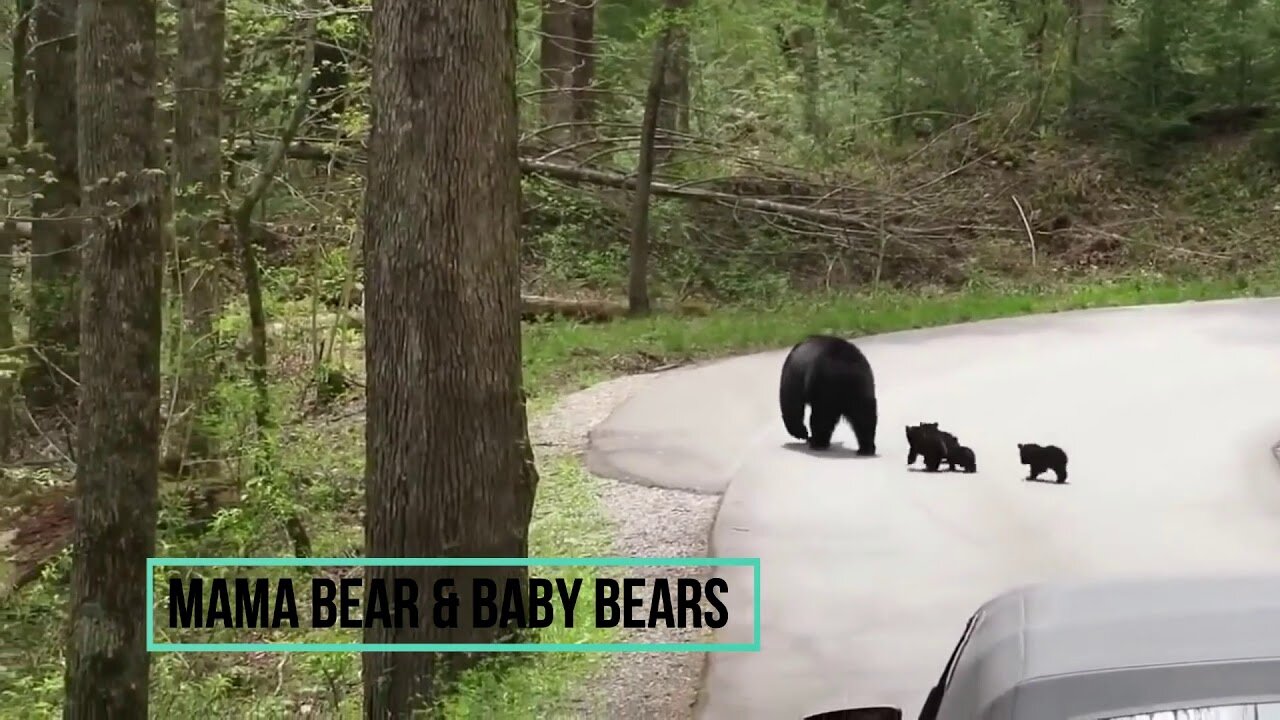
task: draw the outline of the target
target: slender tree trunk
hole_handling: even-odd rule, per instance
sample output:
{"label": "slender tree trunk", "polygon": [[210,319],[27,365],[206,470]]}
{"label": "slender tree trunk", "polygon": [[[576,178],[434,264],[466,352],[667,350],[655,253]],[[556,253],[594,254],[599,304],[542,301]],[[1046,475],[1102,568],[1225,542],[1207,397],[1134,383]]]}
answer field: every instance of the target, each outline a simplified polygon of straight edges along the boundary
{"label": "slender tree trunk", "polygon": [[10,133],[10,143],[15,150],[22,150],[26,148],[29,136],[30,107],[27,78],[27,58],[32,0],[16,0],[16,20],[12,34],[12,59],[11,63],[12,79],[13,111]]}
{"label": "slender tree trunk", "polygon": [[[655,149],[655,165],[662,165],[668,161],[672,153],[670,146],[677,144],[676,134],[689,132],[690,74],[690,53],[688,28],[682,18],[671,29],[668,54],[663,75],[662,101],[657,118],[658,137],[664,147]],[[665,7],[673,11],[683,11],[690,8],[693,0],[666,0]]]}
{"label": "slender tree trunk", "polygon": [[220,151],[225,30],[225,0],[179,0],[178,55],[174,73],[176,101],[174,150],[180,215],[178,263],[183,305],[183,340],[178,349],[184,371],[179,378],[176,411],[181,420],[174,426],[178,458],[210,456],[209,437],[200,426],[199,415],[213,382],[214,323],[221,305],[218,290],[221,239],[220,212],[222,186]]}
{"label": "slender tree trunk", "polygon": [[43,145],[43,156],[35,166],[52,174],[52,181],[33,204],[34,214],[41,218],[33,226],[30,278],[33,301],[30,316],[30,341],[34,351],[23,383],[28,403],[41,408],[73,402],[76,390],[79,307],[77,280],[80,233],[79,206],[80,184],[77,172],[76,23],[77,0],[42,0],[34,4],[33,15],[36,43],[34,50],[33,119],[33,139]]}
{"label": "slender tree trunk", "polygon": [[594,136],[593,124],[597,106],[595,86],[596,51],[595,30],[596,11],[600,0],[573,0],[574,4],[571,21],[573,41],[573,68],[570,77],[574,95],[573,108],[574,131],[572,135],[575,141],[582,141]]}
{"label": "slender tree trunk", "polygon": [[815,139],[820,140],[825,137],[827,130],[818,105],[820,89],[820,67],[816,28],[808,24],[799,24],[786,33],[783,45],[784,54],[792,68],[799,74],[801,81],[801,108],[802,122],[805,132]]}
{"label": "slender tree trunk", "polygon": [[653,64],[645,102],[641,133],[641,141],[632,211],[629,266],[628,309],[632,316],[646,316],[651,310],[651,300],[648,289],[648,261],[650,252],[649,231],[649,211],[658,119],[662,101],[667,67],[676,28],[668,25],[655,43]]}
{"label": "slender tree trunk", "polygon": [[0,379],[0,462],[7,462],[12,448],[14,379],[11,374],[15,341],[13,326],[12,280],[13,254],[18,236],[16,224],[11,221],[6,221],[0,227],[0,346],[1,350],[0,361],[6,371]]}
{"label": "slender tree trunk", "polygon": [[1071,67],[1071,79],[1068,111],[1074,114],[1080,111],[1082,103],[1087,103],[1089,90],[1086,77],[1092,64],[1105,47],[1109,24],[1107,0],[1067,0],[1072,20],[1071,47],[1070,57]]}
{"label": "slender tree trunk", "polygon": [[541,87],[540,105],[543,122],[550,128],[543,136],[550,142],[560,146],[567,145],[573,136],[572,125],[575,119],[574,78],[575,57],[574,20],[575,0],[542,0],[542,10],[540,30],[540,65]]}
{"label": "slender tree trunk", "polygon": [[[367,414],[366,437],[366,553],[373,557],[525,557],[537,476],[529,464],[526,418],[522,400],[518,230],[519,178],[515,84],[515,4],[507,0],[379,0],[373,11],[372,125],[365,218]],[[436,671],[445,679],[475,658],[452,654],[394,653],[363,655],[366,718],[408,717],[410,709],[429,703],[438,695]],[[495,641],[495,630],[474,629],[469,610],[471,577],[525,578],[526,568],[369,568],[368,577],[414,577],[423,589],[442,578],[454,578],[460,601],[459,628],[366,629],[366,643]]]}
{"label": "slender tree trunk", "polygon": [[154,0],[78,0],[78,74],[80,176],[86,180],[86,242],[82,275],[81,386],[71,588],[71,624],[66,663],[66,719],[147,718],[149,662],[145,633],[147,575],[144,560],[154,554],[157,508],[162,274],[164,256],[161,216],[166,187],[155,135],[156,11]]}

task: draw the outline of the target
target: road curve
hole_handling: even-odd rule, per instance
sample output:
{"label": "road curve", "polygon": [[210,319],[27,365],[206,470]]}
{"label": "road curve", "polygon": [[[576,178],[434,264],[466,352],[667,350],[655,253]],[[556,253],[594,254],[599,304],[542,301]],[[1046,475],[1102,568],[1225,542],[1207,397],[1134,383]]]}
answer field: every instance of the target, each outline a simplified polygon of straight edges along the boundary
{"label": "road curve", "polygon": [[[1174,572],[1223,572],[1280,568],[1280,476],[1271,449],[1280,434],[1280,303],[1278,299],[1117,308],[1007,319],[858,339],[875,369],[881,410],[877,458],[859,458],[838,447],[821,456],[807,452],[786,434],[777,411],[777,383],[785,349],[669,372],[619,408],[592,433],[587,462],[593,471],[619,479],[724,495],[710,542],[713,555],[761,557],[762,652],[711,654],[697,708],[699,720],[783,720],[841,706],[895,703],[913,718],[970,614],[982,600],[1015,585],[1040,580]],[[928,473],[907,469],[904,424],[936,420],[977,452],[978,474]],[[1070,483],[1064,486],[1024,482],[1017,442],[1057,443],[1070,454]],[[731,622],[716,637],[720,642],[750,642],[753,622],[750,571],[722,567],[717,573],[729,579]],[[846,424],[834,440],[856,446]]]}

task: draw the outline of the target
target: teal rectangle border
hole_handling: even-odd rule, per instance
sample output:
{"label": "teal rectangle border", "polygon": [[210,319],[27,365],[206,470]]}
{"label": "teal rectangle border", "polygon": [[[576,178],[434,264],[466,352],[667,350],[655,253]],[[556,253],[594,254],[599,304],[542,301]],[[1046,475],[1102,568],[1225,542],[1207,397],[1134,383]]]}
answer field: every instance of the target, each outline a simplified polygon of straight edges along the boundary
{"label": "teal rectangle border", "polygon": [[[146,616],[147,652],[253,652],[257,651],[330,653],[339,652],[602,652],[615,653],[638,652],[759,652],[761,648],[761,558],[647,558],[619,557],[577,558],[194,558],[149,558],[147,562]],[[495,567],[526,566],[570,567],[751,567],[753,577],[753,641],[749,643],[585,643],[556,644],[524,643],[415,643],[368,644],[363,643],[155,643],[155,619],[154,576],[157,569],[165,567],[319,567],[368,567],[389,566],[412,567]]]}

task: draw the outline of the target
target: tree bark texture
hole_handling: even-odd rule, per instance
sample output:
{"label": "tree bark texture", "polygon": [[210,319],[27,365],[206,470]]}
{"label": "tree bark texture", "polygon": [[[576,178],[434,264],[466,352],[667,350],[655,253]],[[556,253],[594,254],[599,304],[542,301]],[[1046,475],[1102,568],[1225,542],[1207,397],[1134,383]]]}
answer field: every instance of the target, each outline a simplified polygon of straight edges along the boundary
{"label": "tree bark texture", "polygon": [[33,205],[34,214],[41,218],[33,227],[30,267],[32,306],[30,313],[30,340],[34,350],[23,383],[28,402],[37,408],[58,405],[74,400],[79,328],[78,277],[80,233],[80,185],[77,169],[76,24],[77,0],[41,0],[33,5],[33,22],[35,30],[33,101],[33,139],[43,146],[36,168],[52,173],[53,179]]}
{"label": "tree bark texture", "polygon": [[543,0],[540,29],[540,68],[541,88],[540,105],[542,118],[548,127],[543,136],[553,144],[559,146],[567,145],[576,134],[574,122],[579,113],[577,100],[581,93],[576,90],[579,76],[593,71],[595,67],[579,69],[578,44],[574,25],[581,25],[582,19],[577,17],[577,4],[591,2],[591,0]]}
{"label": "tree bark texture", "polygon": [[[374,5],[372,111],[365,217],[367,415],[366,434],[366,554],[375,557],[524,557],[537,477],[525,463],[529,448],[522,400],[518,225],[519,178],[515,84],[515,4],[506,0],[382,0]],[[409,709],[434,700],[433,673],[443,670],[445,679],[473,659],[458,654],[368,653],[363,656],[366,718],[408,717]],[[475,576],[524,578],[525,568],[369,568],[368,577],[413,577],[427,590],[440,578],[455,578],[461,603],[458,629],[366,629],[365,642],[491,642],[496,631],[470,629],[468,584]]]}
{"label": "tree bark texture", "polygon": [[71,587],[71,625],[66,664],[66,719],[147,718],[149,658],[145,639],[146,585],[145,558],[154,554],[156,532],[163,246],[161,216],[165,187],[154,129],[156,70],[156,8],[154,0],[80,0],[78,18],[78,70],[75,86],[80,107],[78,143],[80,176],[86,180],[86,238],[82,276],[81,385]]}
{"label": "tree bark texture", "polygon": [[179,380],[176,410],[182,420],[175,425],[178,452],[204,456],[208,454],[207,437],[200,427],[198,415],[214,380],[211,374],[214,323],[220,306],[218,287],[221,239],[220,221],[221,187],[221,100],[224,81],[225,0],[179,0],[178,59],[174,71],[176,106],[174,153],[180,209],[178,266],[183,296],[183,341],[179,349],[184,370]]}
{"label": "tree bark texture", "polygon": [[[657,126],[662,147],[655,150],[655,165],[661,165],[668,161],[672,153],[671,146],[677,144],[676,133],[689,133],[690,77],[690,45],[687,21],[681,18],[671,30],[670,46],[663,76],[662,102],[657,118]],[[665,7],[669,10],[680,12],[690,8],[693,0],[666,0]]]}
{"label": "tree bark texture", "polygon": [[601,0],[575,0],[571,22],[573,41],[574,64],[571,76],[574,97],[573,118],[575,122],[573,136],[576,141],[583,141],[593,136],[597,104],[595,81],[596,53],[595,26],[597,7]]}
{"label": "tree bark texture", "polygon": [[30,107],[27,77],[27,58],[30,21],[33,0],[16,0],[16,21],[11,35],[12,58],[11,62],[13,109],[10,132],[10,144],[17,150],[25,149],[29,136]]}

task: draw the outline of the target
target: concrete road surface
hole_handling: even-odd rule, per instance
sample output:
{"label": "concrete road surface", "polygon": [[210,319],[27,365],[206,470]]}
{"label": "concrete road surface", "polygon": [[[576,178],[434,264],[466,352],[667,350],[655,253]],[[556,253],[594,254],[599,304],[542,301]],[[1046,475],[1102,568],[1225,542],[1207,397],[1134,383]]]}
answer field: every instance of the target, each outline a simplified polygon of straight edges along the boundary
{"label": "concrete road surface", "polygon": [[[1270,449],[1280,437],[1280,300],[1253,300],[1098,310],[1001,320],[859,339],[875,370],[881,407],[877,458],[855,458],[853,433],[843,424],[828,455],[811,454],[786,435],[775,398],[785,349],[671,372],[624,405],[594,432],[588,461],[593,470],[624,480],[725,494],[712,537],[713,555],[762,557],[762,652],[711,655],[696,715],[703,720],[787,720],[834,707],[891,703],[914,717],[976,605],[1011,586],[1047,579],[1280,568],[1280,473]],[[977,452],[978,474],[930,473],[907,468],[904,424],[936,420]],[[1058,444],[1071,456],[1069,485],[1024,482],[1016,443]],[[718,632],[718,642],[750,642],[752,629],[750,570],[726,567],[717,572],[731,583],[729,626]]]}

